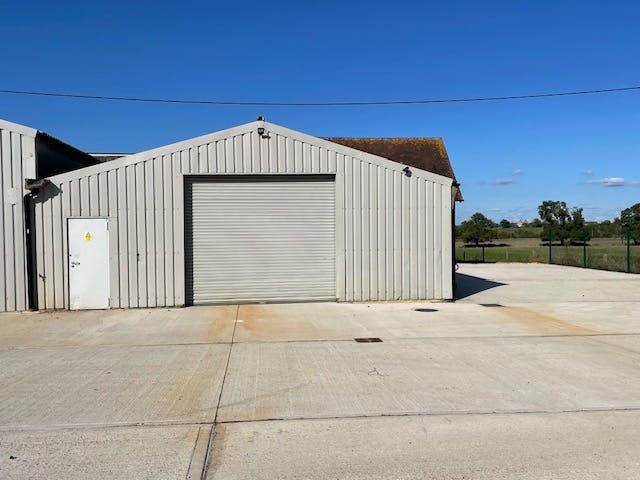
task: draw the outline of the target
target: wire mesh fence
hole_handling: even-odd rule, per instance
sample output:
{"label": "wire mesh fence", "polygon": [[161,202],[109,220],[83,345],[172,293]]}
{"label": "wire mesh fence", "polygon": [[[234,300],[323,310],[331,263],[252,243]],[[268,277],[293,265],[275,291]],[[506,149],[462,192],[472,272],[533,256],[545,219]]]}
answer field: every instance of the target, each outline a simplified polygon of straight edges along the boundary
{"label": "wire mesh fence", "polygon": [[484,245],[456,245],[456,261],[460,263],[471,262],[510,262],[533,263],[546,263],[596,269],[635,273],[640,273],[640,245],[636,245],[628,234],[621,238],[593,239],[589,241],[577,242],[563,242],[554,239],[543,241],[536,239],[525,239],[529,241],[510,242],[506,244],[500,242]]}

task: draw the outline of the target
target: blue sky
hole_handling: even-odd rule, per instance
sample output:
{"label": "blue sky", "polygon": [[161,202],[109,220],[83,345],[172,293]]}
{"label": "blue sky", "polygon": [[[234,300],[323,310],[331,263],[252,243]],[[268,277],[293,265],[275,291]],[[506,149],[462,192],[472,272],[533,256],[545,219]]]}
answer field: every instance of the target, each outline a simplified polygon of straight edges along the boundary
{"label": "blue sky", "polygon": [[[145,2],[31,1],[4,9],[0,21],[3,40],[0,44],[0,88],[124,96],[273,101],[333,101],[437,98],[508,95],[640,85],[640,2],[531,1],[477,2],[276,1],[264,2]],[[640,200],[640,91],[605,95],[490,103],[381,107],[299,108],[228,107],[142,104],[0,95],[0,117],[41,129],[84,150],[134,152],[254,120],[261,113],[267,120],[318,136],[443,136],[466,200],[458,209],[461,220],[478,210],[495,219],[534,218],[539,202],[552,198],[585,208],[586,219],[613,218],[621,209]]]}

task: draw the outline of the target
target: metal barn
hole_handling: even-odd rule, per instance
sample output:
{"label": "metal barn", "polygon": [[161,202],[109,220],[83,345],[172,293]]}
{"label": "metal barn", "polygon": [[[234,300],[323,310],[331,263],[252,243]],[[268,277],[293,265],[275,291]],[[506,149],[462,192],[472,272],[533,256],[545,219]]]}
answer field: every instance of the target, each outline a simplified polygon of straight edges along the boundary
{"label": "metal barn", "polygon": [[35,284],[30,283],[33,278],[31,249],[29,199],[32,189],[38,188],[37,179],[98,163],[94,158],[44,133],[31,128],[0,119],[0,196],[2,200],[0,211],[0,311],[22,311],[34,306],[34,299],[29,297],[35,290]]}
{"label": "metal barn", "polygon": [[401,156],[393,141],[382,144],[372,139],[321,139],[260,120],[255,122],[47,178],[50,182],[33,196],[37,304],[40,309],[179,306],[191,304],[323,300],[352,301],[453,299],[453,232],[454,202],[461,197],[441,140],[431,138],[430,147],[439,150],[439,162],[451,175],[445,176],[421,168],[420,162],[399,158],[397,162],[380,155]]}

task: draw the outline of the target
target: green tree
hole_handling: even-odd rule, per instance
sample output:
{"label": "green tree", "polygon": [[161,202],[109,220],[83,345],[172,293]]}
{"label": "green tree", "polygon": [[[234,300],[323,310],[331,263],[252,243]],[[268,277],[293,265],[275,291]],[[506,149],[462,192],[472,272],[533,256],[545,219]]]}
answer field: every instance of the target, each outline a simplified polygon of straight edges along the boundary
{"label": "green tree", "polygon": [[590,232],[585,227],[585,222],[583,214],[583,208],[572,208],[570,215],[570,220],[565,224],[566,236],[573,243],[580,243],[584,241],[589,241],[591,237]]}
{"label": "green tree", "polygon": [[499,224],[501,228],[510,228],[513,226],[511,222],[506,219],[502,219]]}
{"label": "green tree", "polygon": [[625,236],[627,231],[630,231],[630,236],[634,243],[636,245],[640,244],[640,203],[637,203],[626,209],[622,210],[620,218],[622,228],[622,232]]}
{"label": "green tree", "polygon": [[543,202],[538,208],[539,216],[543,224],[543,229],[541,233],[541,240],[547,240],[551,236],[553,240],[559,240],[562,245],[566,239],[566,233],[565,226],[570,216],[569,210],[565,202],[548,200]]}
{"label": "green tree", "polygon": [[458,233],[466,243],[474,243],[477,247],[480,243],[484,243],[497,237],[495,230],[496,224],[478,211],[471,216],[469,220],[462,222],[458,230]]}
{"label": "green tree", "polygon": [[608,238],[617,237],[621,236],[620,220],[617,218],[613,221],[605,220],[599,223],[596,222],[588,225],[589,230],[591,231],[592,237]]}
{"label": "green tree", "polygon": [[538,218],[534,218],[529,224],[530,227],[538,228],[543,226],[543,224],[541,220]]}
{"label": "green tree", "polygon": [[[583,209],[576,207],[570,210],[567,206],[565,202],[548,200],[543,202],[538,208],[539,215],[543,226],[540,236],[541,240],[548,240],[550,235],[554,241],[559,241],[563,246],[566,240],[573,242],[582,242],[585,238],[585,221],[583,215]],[[590,234],[586,231],[586,239],[590,240]]]}

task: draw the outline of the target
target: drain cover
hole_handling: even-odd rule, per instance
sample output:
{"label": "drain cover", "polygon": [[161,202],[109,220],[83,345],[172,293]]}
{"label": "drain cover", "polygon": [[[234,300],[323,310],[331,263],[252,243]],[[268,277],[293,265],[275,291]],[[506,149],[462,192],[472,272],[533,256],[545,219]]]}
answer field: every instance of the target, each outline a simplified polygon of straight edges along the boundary
{"label": "drain cover", "polygon": [[480,304],[481,306],[486,307],[492,308],[503,307],[503,305],[496,303],[490,303],[486,304]]}
{"label": "drain cover", "polygon": [[413,310],[418,312],[429,313],[436,312],[438,311],[437,309],[425,308],[416,308]]}
{"label": "drain cover", "polygon": [[373,343],[382,342],[382,340],[380,338],[376,337],[368,337],[366,338],[354,338],[355,341],[359,343]]}

